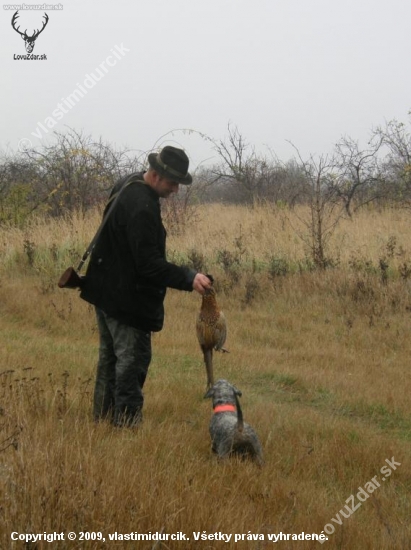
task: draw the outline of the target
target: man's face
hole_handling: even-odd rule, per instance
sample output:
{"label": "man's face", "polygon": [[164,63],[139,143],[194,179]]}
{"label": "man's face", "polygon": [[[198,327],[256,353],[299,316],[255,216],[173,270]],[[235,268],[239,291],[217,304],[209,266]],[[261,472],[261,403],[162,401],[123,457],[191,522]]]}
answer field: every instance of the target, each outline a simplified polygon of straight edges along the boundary
{"label": "man's face", "polygon": [[152,186],[161,198],[167,198],[173,193],[177,193],[179,189],[179,183],[160,176],[157,173]]}

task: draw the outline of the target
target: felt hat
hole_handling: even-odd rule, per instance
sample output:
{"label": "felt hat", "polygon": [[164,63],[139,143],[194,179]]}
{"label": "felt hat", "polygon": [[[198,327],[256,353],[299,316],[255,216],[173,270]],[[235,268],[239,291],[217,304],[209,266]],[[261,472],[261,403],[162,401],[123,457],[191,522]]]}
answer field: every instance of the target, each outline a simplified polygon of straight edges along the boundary
{"label": "felt hat", "polygon": [[189,160],[184,150],[170,146],[166,146],[158,153],[152,153],[148,155],[148,161],[151,167],[162,176],[173,181],[186,185],[190,185],[192,182],[192,176],[188,173]]}

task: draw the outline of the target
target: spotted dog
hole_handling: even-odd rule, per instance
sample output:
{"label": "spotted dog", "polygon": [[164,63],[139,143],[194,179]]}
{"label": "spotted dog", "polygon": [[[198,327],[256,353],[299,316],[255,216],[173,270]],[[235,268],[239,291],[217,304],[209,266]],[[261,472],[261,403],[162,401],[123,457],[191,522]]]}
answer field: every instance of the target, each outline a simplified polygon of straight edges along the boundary
{"label": "spotted dog", "polygon": [[205,398],[212,398],[213,410],[213,415],[210,422],[209,429],[212,442],[212,450],[217,454],[219,458],[224,458],[232,455],[236,455],[245,458],[249,458],[256,462],[260,467],[263,463],[262,447],[258,437],[254,429],[248,424],[243,421],[243,416],[238,397],[242,395],[240,391],[226,380],[219,380],[205,393]]}

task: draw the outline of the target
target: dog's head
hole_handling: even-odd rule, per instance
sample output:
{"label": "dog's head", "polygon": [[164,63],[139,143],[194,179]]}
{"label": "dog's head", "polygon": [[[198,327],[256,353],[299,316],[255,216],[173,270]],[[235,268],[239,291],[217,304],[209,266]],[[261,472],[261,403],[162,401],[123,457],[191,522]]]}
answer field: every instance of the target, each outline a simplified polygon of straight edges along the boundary
{"label": "dog's head", "polygon": [[213,408],[217,405],[226,404],[235,404],[235,395],[240,396],[242,395],[241,391],[239,390],[233,385],[226,380],[220,378],[206,393],[204,398],[212,398],[213,402]]}

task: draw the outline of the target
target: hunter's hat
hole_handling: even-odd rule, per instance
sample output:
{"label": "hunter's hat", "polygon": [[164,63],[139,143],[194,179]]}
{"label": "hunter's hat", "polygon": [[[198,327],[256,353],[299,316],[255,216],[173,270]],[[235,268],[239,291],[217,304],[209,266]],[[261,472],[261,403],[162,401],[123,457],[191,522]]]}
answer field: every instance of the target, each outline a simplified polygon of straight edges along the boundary
{"label": "hunter's hat", "polygon": [[162,176],[179,183],[186,185],[190,185],[192,182],[192,176],[188,173],[189,160],[185,152],[181,149],[170,146],[166,146],[158,153],[152,153],[148,155],[148,161],[151,167]]}

